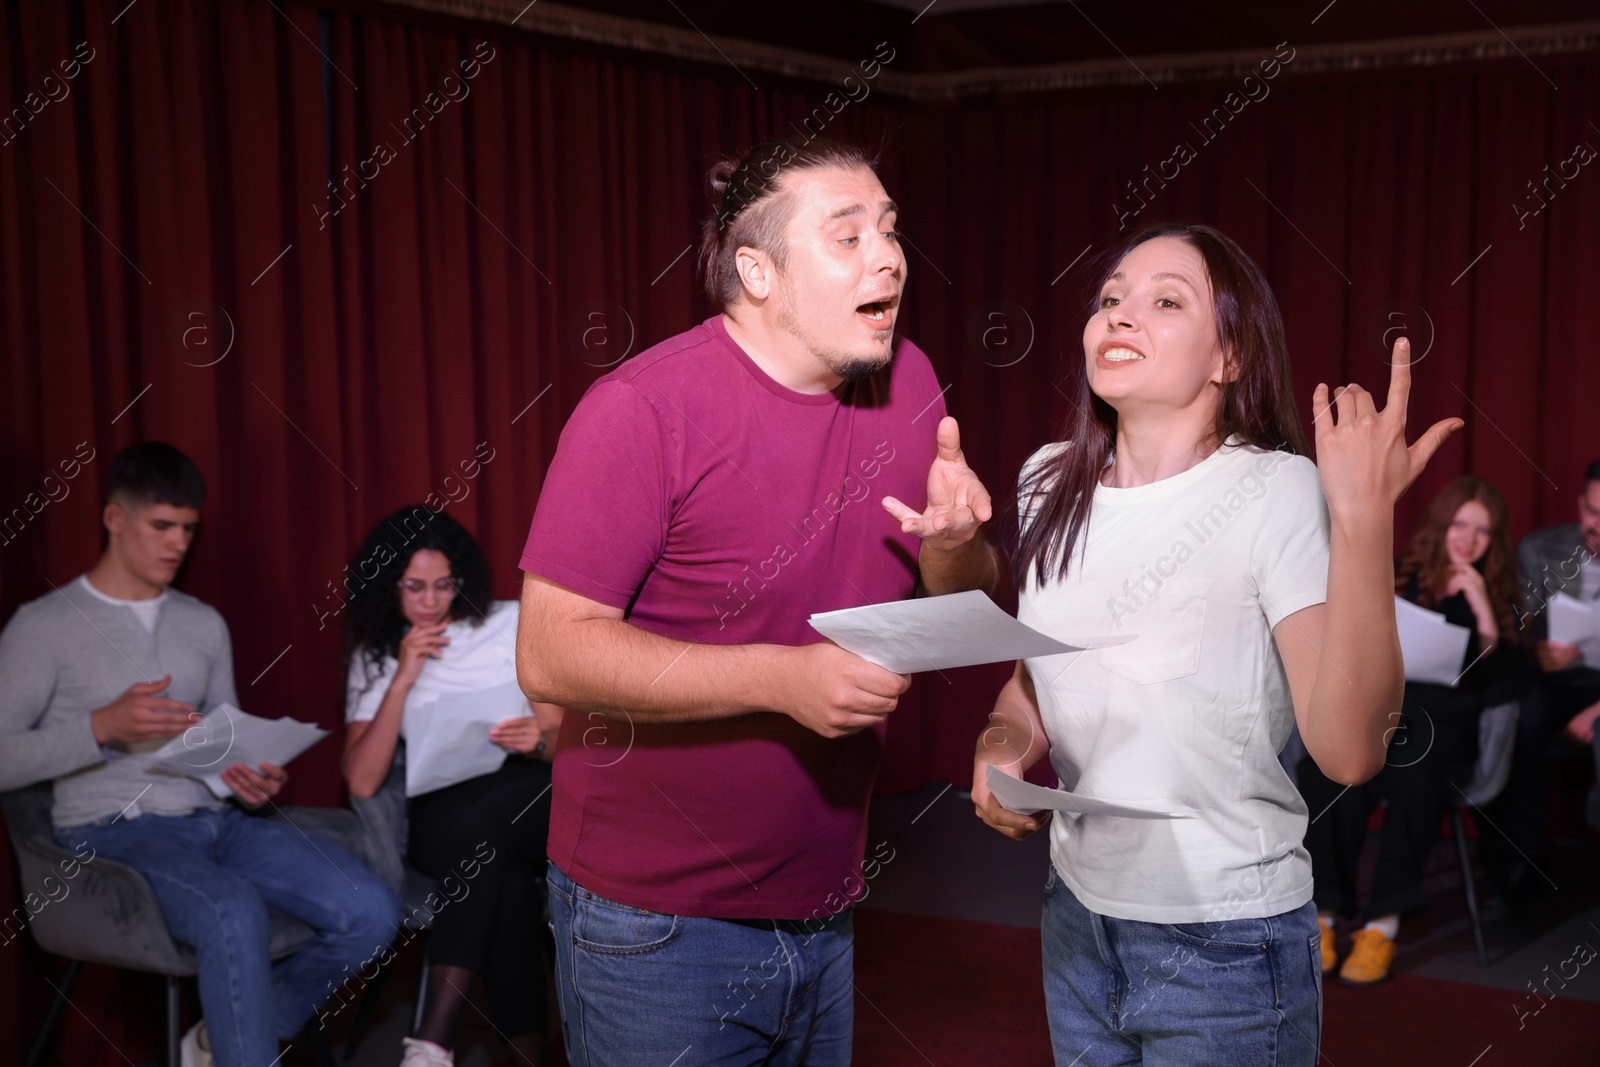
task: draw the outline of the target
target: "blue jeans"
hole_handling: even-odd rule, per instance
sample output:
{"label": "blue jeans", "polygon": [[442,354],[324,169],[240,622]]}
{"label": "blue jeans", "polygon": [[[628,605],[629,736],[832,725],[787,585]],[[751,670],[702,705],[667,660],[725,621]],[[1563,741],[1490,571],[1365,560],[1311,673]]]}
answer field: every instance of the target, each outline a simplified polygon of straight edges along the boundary
{"label": "blue jeans", "polygon": [[1148,1065],[1163,1067],[1312,1067],[1317,1063],[1321,1020],[1320,938],[1314,903],[1277,916],[1184,924],[1149,923],[1103,916],[1086,909],[1051,867],[1047,882],[1042,923],[1045,997],[1056,1064],[1089,1067]]}
{"label": "blue jeans", "polygon": [[547,875],[552,929],[556,946],[555,971],[568,1059],[576,1067],[685,1067],[749,1067],[753,1065],[828,1067],[850,1064],[853,1022],[853,913],[806,920],[729,920],[671,915],[632,907],[602,898],[574,883],[551,862]]}
{"label": "blue jeans", "polygon": [[[183,816],[144,815],[55,830],[58,841],[67,848],[87,844],[98,854],[134,868],[149,882],[173,939],[194,949],[200,999],[210,1046],[218,1067],[265,1067],[279,1056],[279,1039],[293,1038],[332,991],[340,987],[394,939],[401,908],[393,893],[363,865],[326,839],[310,840],[288,822],[252,816],[232,806]],[[289,914],[316,930],[318,937],[275,965],[270,962],[269,909]]]}

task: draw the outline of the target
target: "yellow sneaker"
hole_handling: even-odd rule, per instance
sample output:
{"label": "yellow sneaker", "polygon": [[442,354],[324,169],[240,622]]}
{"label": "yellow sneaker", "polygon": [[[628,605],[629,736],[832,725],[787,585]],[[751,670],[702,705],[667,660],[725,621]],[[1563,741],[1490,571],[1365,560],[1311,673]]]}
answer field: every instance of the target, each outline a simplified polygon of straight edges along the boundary
{"label": "yellow sneaker", "polygon": [[1339,979],[1343,984],[1355,986],[1371,986],[1381,983],[1386,979],[1396,953],[1396,943],[1379,930],[1371,928],[1362,928],[1353,935],[1351,950],[1339,972]]}
{"label": "yellow sneaker", "polygon": [[1319,916],[1321,963],[1322,973],[1326,975],[1331,973],[1337,968],[1337,952],[1336,943],[1337,937],[1334,927]]}

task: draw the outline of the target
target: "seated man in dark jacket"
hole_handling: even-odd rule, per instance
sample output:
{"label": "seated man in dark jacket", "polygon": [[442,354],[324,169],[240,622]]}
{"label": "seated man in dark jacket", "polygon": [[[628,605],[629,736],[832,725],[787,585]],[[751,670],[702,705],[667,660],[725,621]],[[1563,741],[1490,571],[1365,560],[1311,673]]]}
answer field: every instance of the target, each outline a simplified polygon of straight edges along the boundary
{"label": "seated man in dark jacket", "polygon": [[[1585,663],[1577,646],[1549,640],[1549,602],[1558,592],[1590,604],[1600,601],[1600,463],[1599,459],[1585,468],[1576,523],[1544,528],[1529,533],[1518,546],[1518,561],[1525,592],[1522,625],[1531,628],[1541,674],[1522,705],[1511,775],[1497,806],[1501,818],[1496,820],[1514,848],[1506,852],[1509,902],[1516,911],[1545,879],[1536,870],[1549,848],[1545,832],[1547,779],[1546,766],[1552,741],[1559,735],[1588,748],[1594,744],[1596,720],[1600,718],[1600,663]],[[1600,797],[1594,797],[1589,807],[1600,817]]]}

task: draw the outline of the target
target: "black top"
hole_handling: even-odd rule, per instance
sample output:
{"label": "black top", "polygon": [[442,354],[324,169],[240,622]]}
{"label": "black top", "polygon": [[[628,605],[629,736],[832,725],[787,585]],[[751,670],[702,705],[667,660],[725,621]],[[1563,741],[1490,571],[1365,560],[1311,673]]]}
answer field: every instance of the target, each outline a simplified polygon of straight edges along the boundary
{"label": "black top", "polygon": [[1407,681],[1406,686],[1406,702],[1420,704],[1433,713],[1472,712],[1506,698],[1499,694],[1511,692],[1515,678],[1528,669],[1525,653],[1511,635],[1501,633],[1495,646],[1485,654],[1482,649],[1477,617],[1464,592],[1456,592],[1429,605],[1421,605],[1418,575],[1414,572],[1405,581],[1402,598],[1443,615],[1448,623],[1465,627],[1470,631],[1462,664],[1463,674],[1454,687]]}

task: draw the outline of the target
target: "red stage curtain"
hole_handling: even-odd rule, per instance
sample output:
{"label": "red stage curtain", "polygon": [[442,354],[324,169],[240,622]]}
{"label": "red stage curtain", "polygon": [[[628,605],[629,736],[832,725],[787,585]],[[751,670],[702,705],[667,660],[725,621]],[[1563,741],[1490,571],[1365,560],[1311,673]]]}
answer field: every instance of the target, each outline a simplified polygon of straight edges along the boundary
{"label": "red stage curtain", "polygon": [[[0,608],[4,613],[82,572],[95,558],[100,487],[112,452],[136,439],[164,437],[196,457],[213,489],[183,588],[221,609],[232,627],[239,692],[248,710],[339,724],[336,589],[354,543],[392,507],[433,496],[479,535],[496,569],[496,595],[518,595],[517,555],[563,419],[606,366],[710,314],[692,269],[705,169],[718,153],[795,130],[834,88],[675,62],[420,16],[290,3],[85,2],[7,6],[0,75],[8,103],[70,86],[70,94],[0,131],[0,434]],[[1006,498],[1025,455],[1050,437],[1068,402],[1057,388],[1077,358],[1088,264],[1118,240],[1119,213],[1148,202],[1128,224],[1195,218],[1229,231],[1265,266],[1284,309],[1302,406],[1319,380],[1386,386],[1387,361],[1374,342],[1390,325],[1431,320],[1432,345],[1416,374],[1412,427],[1458,412],[1469,422],[1398,509],[1402,537],[1442,482],[1470,470],[1506,491],[1520,532],[1573,518],[1581,465],[1600,456],[1600,364],[1580,323],[1600,285],[1593,249],[1600,222],[1598,167],[1567,164],[1579,142],[1600,149],[1600,65],[1591,54],[1299,78],[1290,59],[1265,98],[1246,103],[1237,84],[1183,84],[916,106],[877,93],[827,119],[824,132],[884,148],[884,184],[902,205],[911,276],[905,331],[932,355],[974,466]],[[1004,668],[925,677],[895,717],[881,787],[968,780],[971,750]],[[338,736],[296,761],[286,803],[338,803]],[[132,1012],[96,1020],[135,1059],[160,1036]],[[122,1062],[90,1029],[72,1023],[64,1046],[72,1063]],[[0,996],[15,1004],[26,943],[0,957]],[[94,52],[69,82],[59,67],[82,41]],[[68,483],[60,475],[83,441],[96,456]],[[1571,175],[1532,200],[1546,167]],[[1173,169],[1180,142],[1194,157]]]}

